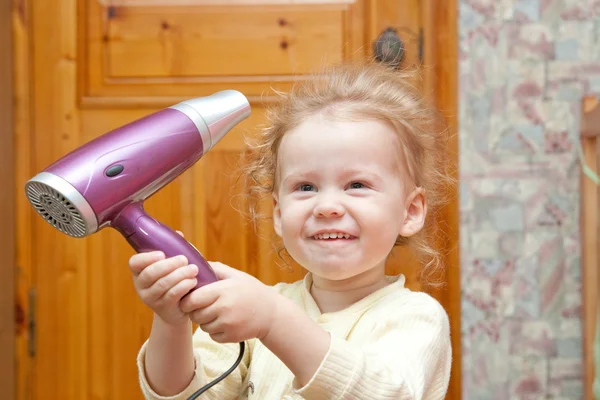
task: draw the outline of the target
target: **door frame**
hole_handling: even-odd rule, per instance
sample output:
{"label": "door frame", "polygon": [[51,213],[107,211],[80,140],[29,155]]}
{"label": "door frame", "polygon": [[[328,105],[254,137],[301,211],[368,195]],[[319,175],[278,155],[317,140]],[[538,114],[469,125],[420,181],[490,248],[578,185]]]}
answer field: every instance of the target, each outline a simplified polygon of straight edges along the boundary
{"label": "door frame", "polygon": [[441,213],[448,226],[444,228],[444,240],[441,246],[444,258],[446,287],[430,290],[431,294],[447,306],[446,310],[450,319],[450,330],[453,353],[450,383],[446,399],[462,399],[462,336],[460,252],[460,229],[458,187],[459,177],[458,110],[459,104],[458,87],[459,75],[458,48],[459,44],[458,31],[458,0],[447,0],[441,4],[435,0],[425,0],[422,11],[424,48],[424,63],[426,67],[422,72],[426,75],[424,91],[432,94],[432,101],[444,117],[448,128],[447,160],[453,178],[457,184],[448,192],[449,202]]}
{"label": "door frame", "polygon": [[[15,318],[16,236],[16,184],[15,155],[15,105],[13,37],[12,0],[0,0],[0,53],[5,55],[0,62],[0,88],[6,89],[0,93],[0,119],[3,123],[0,132],[0,181],[5,189],[0,191],[0,216],[4,229],[0,229],[0,251],[3,251],[4,261],[0,263],[0,336],[0,353],[9,357],[0,357],[0,384],[7,399],[16,399],[17,394]],[[449,148],[450,162],[456,166],[454,175],[458,179],[458,145],[456,133],[458,126],[458,0],[449,0],[441,5],[434,0],[425,0],[423,4],[424,63],[429,67],[424,72],[432,75],[424,80],[429,83],[426,92],[433,93],[433,102],[447,116],[451,134]],[[444,211],[445,217],[451,227],[447,241],[444,245],[445,262],[448,267],[446,273],[448,287],[435,293],[436,297],[445,297],[449,306],[448,312],[452,322],[451,330],[453,353],[452,374],[448,398],[458,399],[462,397],[461,343],[460,284],[458,194],[456,189],[450,204]]]}
{"label": "door frame", "polygon": [[14,122],[13,55],[12,18],[12,0],[0,0],[0,54],[4,55],[0,59],[0,93],[0,180],[2,187],[0,191],[0,220],[2,224],[0,231],[0,250],[3,260],[0,264],[0,355],[0,386],[4,397],[11,400],[16,398],[15,388],[16,382],[15,310],[15,279],[16,261],[15,214],[16,210],[14,197],[15,193]]}

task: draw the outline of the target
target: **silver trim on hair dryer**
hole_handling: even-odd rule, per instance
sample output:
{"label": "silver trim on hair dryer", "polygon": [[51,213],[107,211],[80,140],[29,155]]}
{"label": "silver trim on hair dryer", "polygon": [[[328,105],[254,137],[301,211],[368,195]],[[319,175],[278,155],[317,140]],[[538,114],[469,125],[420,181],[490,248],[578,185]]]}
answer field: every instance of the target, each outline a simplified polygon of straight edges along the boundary
{"label": "silver trim on hair dryer", "polygon": [[[97,219],[94,211],[85,198],[68,182],[60,177],[48,172],[41,172],[29,180],[25,186],[27,196],[37,212],[47,222],[60,231],[74,237],[84,237],[97,231],[98,227]],[[56,213],[70,212],[70,216],[74,218],[73,225],[73,229],[62,227],[60,221],[51,222],[57,218]],[[55,210],[48,210],[48,204],[44,204],[41,198],[43,194],[62,204],[51,207]],[[78,213],[73,213],[71,207],[75,208]],[[57,198],[56,194],[65,198]]]}
{"label": "silver trim on hair dryer", "polygon": [[247,99],[241,92],[234,90],[224,90],[208,96],[196,98],[184,101],[169,107],[177,110],[183,113],[191,119],[200,133],[203,142],[204,148],[203,152],[206,153],[218,143],[231,129],[249,116],[251,111],[250,105]]}

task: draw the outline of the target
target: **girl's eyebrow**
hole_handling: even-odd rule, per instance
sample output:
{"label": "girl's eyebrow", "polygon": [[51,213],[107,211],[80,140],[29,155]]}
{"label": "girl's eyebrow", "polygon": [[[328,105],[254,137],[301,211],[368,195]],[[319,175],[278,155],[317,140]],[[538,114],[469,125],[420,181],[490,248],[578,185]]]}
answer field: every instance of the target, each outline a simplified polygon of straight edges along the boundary
{"label": "girl's eyebrow", "polygon": [[358,180],[359,179],[364,179],[377,182],[381,182],[383,180],[382,179],[378,174],[356,169],[357,170],[350,170],[343,176],[348,178],[356,176]]}
{"label": "girl's eyebrow", "polygon": [[291,173],[287,174],[287,176],[282,180],[282,184],[284,185],[289,181],[293,180],[306,179],[310,179],[314,177],[315,173],[314,171],[294,171]]}
{"label": "girl's eyebrow", "polygon": [[[364,170],[357,168],[350,168],[345,170],[341,170],[339,175],[341,179],[351,179],[353,178],[359,180],[363,179],[377,183],[382,183],[383,180],[379,174],[368,172]],[[282,185],[286,185],[289,181],[300,180],[309,180],[314,179],[318,172],[319,171],[310,170],[308,171],[293,171],[286,176],[282,181]]]}

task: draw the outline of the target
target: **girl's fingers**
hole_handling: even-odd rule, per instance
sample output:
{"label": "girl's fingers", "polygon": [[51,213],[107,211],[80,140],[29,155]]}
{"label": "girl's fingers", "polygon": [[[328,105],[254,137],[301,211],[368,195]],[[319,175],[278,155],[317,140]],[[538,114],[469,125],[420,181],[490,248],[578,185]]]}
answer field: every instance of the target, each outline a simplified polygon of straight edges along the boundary
{"label": "girl's fingers", "polygon": [[177,302],[194,288],[197,282],[196,278],[188,278],[182,280],[176,284],[163,295],[159,300],[166,303],[170,303]]}
{"label": "girl's fingers", "polygon": [[196,277],[198,269],[195,265],[186,265],[174,268],[171,272],[155,281],[148,289],[148,296],[157,300],[161,298],[182,281],[188,279],[193,279]]}
{"label": "girl's fingers", "polygon": [[[213,320],[206,323],[200,324],[198,324],[201,330],[207,333],[212,336],[212,335],[216,335],[224,333],[223,329],[218,319],[213,319]],[[192,320],[193,322],[197,322],[193,319]]]}
{"label": "girl's fingers", "polygon": [[154,251],[156,252],[139,253],[132,256],[129,261],[129,266],[134,276],[138,276],[142,271],[150,265],[154,263],[164,259],[165,257],[164,253],[158,251]]}
{"label": "girl's fingers", "polygon": [[153,263],[141,271],[137,278],[137,284],[140,289],[146,289],[154,285],[159,280],[177,269],[187,265],[187,260],[185,256],[176,256]]}
{"label": "girl's fingers", "polygon": [[[215,309],[215,307],[209,307],[211,306],[205,308],[193,310],[190,315],[190,319],[194,322],[199,325],[203,325],[208,324],[216,320],[218,316],[218,314]],[[185,312],[187,311],[181,310]]]}

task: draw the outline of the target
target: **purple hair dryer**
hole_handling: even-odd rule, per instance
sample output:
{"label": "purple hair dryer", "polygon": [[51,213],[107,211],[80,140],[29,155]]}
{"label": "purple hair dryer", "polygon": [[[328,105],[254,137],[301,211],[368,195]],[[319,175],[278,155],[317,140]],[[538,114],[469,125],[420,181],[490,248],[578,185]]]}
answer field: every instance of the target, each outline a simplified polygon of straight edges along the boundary
{"label": "purple hair dryer", "polygon": [[245,96],[236,91],[226,90],[204,97],[187,100],[140,119],[103,135],[87,143],[53,163],[26,183],[26,195],[36,211],[51,225],[60,231],[74,237],[85,237],[106,226],[110,226],[118,230],[137,252],[160,250],[168,257],[185,254],[190,264],[198,265],[197,288],[217,280],[213,270],[198,250],[174,231],[145,213],[143,202],[190,167],[215,145],[231,129],[250,115],[250,106]]}

